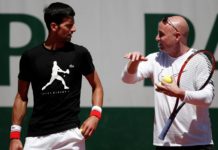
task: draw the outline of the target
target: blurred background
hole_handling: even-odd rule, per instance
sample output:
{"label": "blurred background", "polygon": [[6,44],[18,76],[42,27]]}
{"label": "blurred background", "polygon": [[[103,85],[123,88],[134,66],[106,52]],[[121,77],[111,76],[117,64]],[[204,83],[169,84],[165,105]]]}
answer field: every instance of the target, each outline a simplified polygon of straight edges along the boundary
{"label": "blurred background", "polygon": [[[127,61],[123,58],[124,54],[130,51],[139,51],[145,54],[158,51],[155,39],[158,21],[166,15],[182,15],[187,19],[190,26],[190,33],[189,46],[199,49],[207,49],[213,52],[217,61],[218,57],[218,0],[212,0],[208,1],[202,0],[133,0],[61,0],[74,8],[76,14],[75,18],[77,30],[73,35],[72,42],[87,47],[91,53],[96,67],[102,81],[105,93],[104,101],[103,116],[98,128],[93,137],[87,140],[87,150],[151,150],[155,148],[152,145],[153,117],[154,113],[153,108],[153,88],[150,82],[146,81],[131,85],[127,85],[121,81],[121,73]],[[43,18],[43,9],[54,0],[21,0],[17,1],[11,0],[0,0],[0,86],[0,149],[4,150],[8,149],[12,107],[15,95],[17,91],[17,79],[20,55],[26,50],[44,41],[47,34]],[[83,83],[81,99],[81,120],[84,120],[89,114],[91,103],[91,90],[86,80]],[[210,110],[215,148],[218,149],[218,129],[215,128],[218,124],[214,117],[218,115],[218,96],[216,95]],[[22,139],[23,143],[26,135],[27,124],[32,110],[33,103],[31,90],[30,88],[29,99],[28,112],[23,124]],[[215,75],[215,84],[217,92],[218,78],[217,69]]]}

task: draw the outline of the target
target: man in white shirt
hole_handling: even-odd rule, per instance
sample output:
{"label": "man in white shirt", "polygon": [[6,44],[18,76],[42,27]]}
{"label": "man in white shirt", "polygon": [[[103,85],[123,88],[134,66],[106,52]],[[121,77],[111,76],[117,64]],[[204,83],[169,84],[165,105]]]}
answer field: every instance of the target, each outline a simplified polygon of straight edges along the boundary
{"label": "man in white shirt", "polygon": [[[122,72],[122,79],[124,83],[132,84],[142,80],[145,78],[150,78],[153,82],[155,86],[154,94],[155,118],[154,122],[153,143],[157,150],[213,150],[213,144],[211,126],[208,109],[214,97],[214,88],[213,81],[203,89],[197,92],[194,88],[194,83],[198,81],[196,77],[192,77],[193,81],[190,84],[191,88],[188,90],[177,86],[176,81],[177,76],[183,62],[196,50],[188,47],[187,42],[189,30],[188,24],[184,18],[180,16],[172,16],[170,17],[166,17],[159,22],[158,29],[158,33],[156,37],[160,51],[150,54],[146,57],[137,51],[126,54],[124,57],[130,60]],[[178,114],[169,130],[164,140],[160,140],[158,137],[162,130],[175,105],[176,97],[180,97],[180,102],[183,101],[186,103]],[[171,84],[161,80],[162,77],[168,75],[173,76]],[[204,70],[204,67],[200,70],[195,70],[195,72]]]}

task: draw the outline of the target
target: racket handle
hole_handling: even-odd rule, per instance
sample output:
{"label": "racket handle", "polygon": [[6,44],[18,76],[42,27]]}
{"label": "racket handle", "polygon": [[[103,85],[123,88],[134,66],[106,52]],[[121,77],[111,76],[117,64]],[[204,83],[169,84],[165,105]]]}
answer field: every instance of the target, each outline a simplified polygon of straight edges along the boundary
{"label": "racket handle", "polygon": [[169,118],[166,123],[163,129],[162,130],[162,131],[159,136],[160,141],[161,140],[164,140],[165,137],[174,119],[170,118]]}

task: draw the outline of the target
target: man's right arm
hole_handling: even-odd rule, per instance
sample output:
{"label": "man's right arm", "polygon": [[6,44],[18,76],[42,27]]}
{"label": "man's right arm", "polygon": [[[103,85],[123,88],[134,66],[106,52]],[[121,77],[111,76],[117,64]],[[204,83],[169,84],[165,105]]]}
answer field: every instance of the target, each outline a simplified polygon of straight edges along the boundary
{"label": "man's right arm", "polygon": [[[28,91],[30,83],[26,81],[19,80],[18,83],[18,91],[16,95],[13,107],[12,116],[12,125],[14,125],[21,126],[24,116],[25,116],[27,107],[28,99],[27,94],[28,96]],[[22,149],[22,144],[20,139],[18,138],[14,138],[10,137],[11,139],[10,146],[10,150],[17,150]]]}
{"label": "man's right arm", "polygon": [[139,52],[132,52],[127,54],[123,57],[125,58],[129,60],[129,61],[124,70],[123,71],[122,76],[122,80],[126,83],[133,83],[137,82],[136,76],[135,75],[137,71],[139,63],[142,61],[147,61],[147,58],[144,56]]}

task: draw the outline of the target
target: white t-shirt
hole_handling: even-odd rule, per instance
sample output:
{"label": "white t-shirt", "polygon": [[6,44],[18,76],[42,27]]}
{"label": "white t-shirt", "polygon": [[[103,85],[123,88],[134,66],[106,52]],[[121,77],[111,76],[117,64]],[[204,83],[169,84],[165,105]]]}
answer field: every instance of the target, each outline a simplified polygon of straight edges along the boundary
{"label": "white t-shirt", "polygon": [[[155,116],[154,125],[153,140],[153,144],[157,146],[185,146],[200,145],[213,144],[211,127],[208,109],[213,99],[214,95],[214,88],[213,84],[208,84],[204,89],[199,91],[195,91],[194,86],[194,81],[197,77],[193,77],[193,82],[190,83],[189,89],[185,91],[185,96],[184,100],[186,103],[177,115],[164,140],[160,140],[158,137],[162,130],[168,118],[173,110],[177,98],[168,96],[154,90],[154,96]],[[147,61],[140,62],[136,74],[129,74],[127,71],[127,64],[122,74],[122,80],[127,83],[132,84],[139,81],[143,80],[145,78],[149,78],[155,83],[159,83],[164,75],[169,75],[174,76],[175,80],[184,61],[196,50],[190,49],[188,52],[177,58],[173,58],[163,52],[159,52],[153,53],[147,56]],[[204,69],[200,70],[196,70],[198,76],[202,75],[200,74]],[[179,86],[182,88],[183,85]]]}

